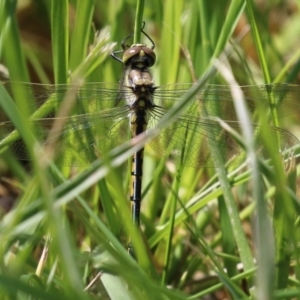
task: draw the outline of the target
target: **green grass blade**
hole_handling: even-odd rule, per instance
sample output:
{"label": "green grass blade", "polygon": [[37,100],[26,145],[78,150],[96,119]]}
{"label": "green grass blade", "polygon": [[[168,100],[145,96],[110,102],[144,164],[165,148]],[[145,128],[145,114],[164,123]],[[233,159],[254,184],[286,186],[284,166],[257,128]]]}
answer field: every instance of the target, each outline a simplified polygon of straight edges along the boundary
{"label": "green grass blade", "polygon": [[177,75],[177,71],[179,67],[180,47],[180,43],[178,42],[181,38],[182,31],[182,27],[180,23],[180,18],[183,5],[184,1],[178,0],[175,6],[173,0],[167,0],[165,3],[164,18],[164,22],[162,28],[162,33],[161,37],[164,42],[164,48],[159,57],[160,61],[160,84],[172,83],[176,82]]}
{"label": "green grass blade", "polygon": [[15,81],[22,81],[29,82],[29,75],[26,66],[25,59],[20,40],[16,18],[15,11],[17,1],[5,1],[3,15],[5,21],[2,22],[4,26],[1,35],[2,45],[4,46],[1,47],[2,53],[6,66],[9,70],[10,78]]}
{"label": "green grass blade", "polygon": [[69,46],[68,48],[69,40],[68,24],[69,16],[68,5],[68,1],[64,0],[60,1],[52,1],[51,10],[51,21],[52,29],[53,61],[55,82],[58,84],[61,83],[66,83],[68,78],[68,62]]}
{"label": "green grass blade", "polygon": [[138,0],[137,2],[136,13],[134,31],[134,44],[141,43],[141,31],[143,19],[144,3],[146,1],[142,0]]}
{"label": "green grass blade", "polygon": [[94,10],[94,0],[88,0],[86,1],[77,1],[76,13],[76,17],[75,21],[74,30],[71,37],[70,58],[69,66],[72,73],[84,59],[86,57],[88,46],[90,40],[91,24],[92,17]]}
{"label": "green grass blade", "polygon": [[247,0],[247,10],[249,17],[249,19],[251,26],[256,47],[257,47],[257,51],[259,58],[265,81],[266,84],[271,83],[271,80],[269,72],[262,45],[260,37],[259,31],[256,24],[252,8],[252,4],[253,5],[251,0]]}
{"label": "green grass blade", "polygon": [[218,38],[218,41],[215,47],[214,52],[212,56],[213,58],[217,58],[224,50],[227,43],[233,32],[236,27],[237,23],[240,18],[242,12],[243,12],[245,5],[245,0],[233,0],[235,1],[231,1],[230,6],[227,13],[225,21],[222,27],[222,29]]}

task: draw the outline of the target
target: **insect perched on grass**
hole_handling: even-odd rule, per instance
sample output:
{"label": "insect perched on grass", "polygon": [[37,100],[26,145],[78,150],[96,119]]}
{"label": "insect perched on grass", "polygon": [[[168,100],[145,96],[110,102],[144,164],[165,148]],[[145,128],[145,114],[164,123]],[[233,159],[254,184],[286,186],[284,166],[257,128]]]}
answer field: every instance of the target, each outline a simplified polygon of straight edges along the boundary
{"label": "insect perched on grass", "polygon": [[[57,145],[55,150],[57,163],[69,166],[84,166],[101,156],[106,151],[129,139],[137,136],[149,128],[153,128],[171,107],[179,101],[181,97],[194,84],[190,83],[169,85],[160,87],[155,85],[154,80],[149,70],[155,63],[156,59],[154,42],[142,29],[142,33],[151,41],[151,47],[141,44],[126,45],[130,35],[122,43],[122,50],[112,53],[112,57],[124,64],[124,76],[121,84],[97,82],[83,84],[76,92],[76,99],[70,114],[62,118],[63,123],[62,127],[56,130],[51,126],[56,119],[54,111],[60,104],[64,96],[73,86],[65,84],[57,85],[35,84],[19,82],[1,82],[11,93],[18,89],[25,90],[28,97],[32,99],[33,106],[31,111],[38,111],[39,115],[33,113],[32,122],[37,135],[46,145],[55,139]],[[178,163],[193,167],[215,167],[207,140],[215,139],[226,158],[233,165],[238,165],[245,157],[244,149],[221,125],[217,118],[224,120],[229,126],[238,131],[240,127],[235,112],[229,86],[219,85],[207,85],[205,89],[199,92],[184,114],[170,126],[161,130],[158,136],[148,143],[159,155],[167,157]],[[268,100],[271,92],[275,98],[279,117],[283,117],[294,113],[298,104],[297,98],[300,90],[299,85],[285,84],[271,84],[259,86],[241,86],[246,102],[251,112],[255,112],[255,97],[259,97],[265,109],[267,115],[269,111]],[[132,204],[132,219],[134,224],[140,226],[140,208],[142,197],[143,156],[144,148],[135,153],[132,159],[130,200]],[[30,158],[12,122],[3,120],[0,124],[0,153],[4,152],[24,161]],[[279,138],[281,151],[291,148],[299,142],[292,134],[280,128],[270,127]],[[266,156],[264,148],[260,146],[258,135],[258,151],[262,158]],[[213,103],[218,108],[215,114],[210,112],[210,107]]]}

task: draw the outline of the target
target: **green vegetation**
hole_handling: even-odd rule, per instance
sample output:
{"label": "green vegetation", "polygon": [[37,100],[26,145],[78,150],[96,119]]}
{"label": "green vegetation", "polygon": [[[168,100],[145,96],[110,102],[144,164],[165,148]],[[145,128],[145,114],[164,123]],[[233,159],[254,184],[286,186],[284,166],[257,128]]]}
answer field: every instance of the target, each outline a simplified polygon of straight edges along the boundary
{"label": "green vegetation", "polygon": [[[80,142],[89,141],[95,132],[85,130],[72,154],[84,162],[75,168],[66,165],[67,155],[48,160],[55,152],[55,137],[52,147],[44,149],[38,141],[37,130],[30,120],[47,116],[56,102],[55,94],[38,110],[32,112],[30,90],[13,89],[14,103],[4,87],[0,84],[0,128],[9,118],[17,130],[0,142],[0,192],[0,204],[14,202],[11,210],[1,212],[0,229],[0,299],[201,299],[210,294],[217,299],[300,299],[299,202],[297,195],[297,158],[291,158],[283,164],[283,158],[279,154],[278,143],[285,149],[293,146],[295,157],[298,150],[297,140],[291,136],[286,146],[280,141],[285,132],[271,130],[260,97],[256,99],[256,108],[248,108],[260,124],[260,142],[266,162],[253,149],[251,125],[243,113],[248,110],[243,105],[238,108],[237,118],[244,123],[242,133],[235,138],[246,150],[250,168],[245,164],[235,164],[235,169],[227,167],[222,158],[222,148],[212,140],[209,146],[218,168],[206,168],[205,164],[192,168],[163,160],[158,151],[146,147],[145,151],[141,219],[141,234],[131,224],[129,202],[129,161],[136,148],[143,146],[144,140],[135,145],[125,143],[88,164],[80,153]],[[161,130],[175,122],[185,111],[187,103],[198,100],[193,95],[207,83],[221,84],[258,85],[273,83],[299,83],[299,49],[300,1],[254,1],[138,0],[86,0],[18,1],[0,1],[0,61],[9,71],[9,78],[13,81],[63,84],[72,83],[72,88],[61,99],[65,109],[60,110],[61,117],[71,115],[74,96],[83,81],[117,83],[122,79],[122,65],[108,56],[112,51],[121,49],[121,41],[132,32],[138,41],[140,20],[146,21],[145,31],[155,43],[156,63],[152,70],[156,85],[197,82],[169,112],[159,125]],[[290,108],[286,103],[283,111],[277,111],[275,105],[270,106],[272,124],[299,137],[299,113],[297,104],[300,87],[293,86],[294,92]],[[24,141],[30,160],[30,167],[6,154],[3,149],[17,140],[20,135]],[[137,260],[132,259],[125,249],[131,236]],[[271,105],[277,100],[276,89],[267,91]],[[187,152],[192,152],[191,137],[187,137]],[[141,35],[142,42],[151,45],[146,37]],[[210,108],[215,113],[220,108],[216,105]],[[70,136],[70,142],[77,137],[75,133]]]}

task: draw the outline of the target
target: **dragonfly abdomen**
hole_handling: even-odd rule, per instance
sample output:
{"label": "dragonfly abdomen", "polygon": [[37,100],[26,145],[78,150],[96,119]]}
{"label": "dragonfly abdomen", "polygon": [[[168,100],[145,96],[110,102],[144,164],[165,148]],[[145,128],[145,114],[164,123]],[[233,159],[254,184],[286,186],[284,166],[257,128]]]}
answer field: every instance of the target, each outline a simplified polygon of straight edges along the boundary
{"label": "dragonfly abdomen", "polygon": [[[140,211],[141,194],[142,186],[143,167],[144,147],[138,151],[134,153],[132,160],[131,174],[130,195],[130,199],[132,202],[131,208],[132,210],[133,223],[139,225],[140,221],[139,219]],[[144,105],[145,103],[143,99],[138,100],[142,106],[133,110],[130,117],[131,129],[131,137],[133,138],[145,131],[147,127],[149,116],[147,109],[145,109]]]}

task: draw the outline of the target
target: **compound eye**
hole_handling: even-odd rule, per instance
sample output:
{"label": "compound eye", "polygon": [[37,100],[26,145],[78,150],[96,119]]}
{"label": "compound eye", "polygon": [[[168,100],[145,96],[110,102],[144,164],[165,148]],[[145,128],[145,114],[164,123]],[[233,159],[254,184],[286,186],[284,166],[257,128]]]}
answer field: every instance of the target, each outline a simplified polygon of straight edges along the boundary
{"label": "compound eye", "polygon": [[131,58],[135,56],[141,52],[141,47],[139,46],[133,46],[131,47],[124,52],[122,60],[125,65]]}
{"label": "compound eye", "polygon": [[155,52],[151,49],[147,47],[143,47],[143,49],[142,49],[147,57],[149,58],[149,67],[153,66],[155,64],[156,60],[156,56]]}
{"label": "compound eye", "polygon": [[142,44],[138,44],[132,46],[124,52],[124,54],[122,60],[125,65],[126,65],[131,58],[136,57],[140,57],[140,60],[145,62],[146,60],[147,62],[147,67],[149,67],[153,66],[156,60],[156,56],[153,50],[149,48]]}

